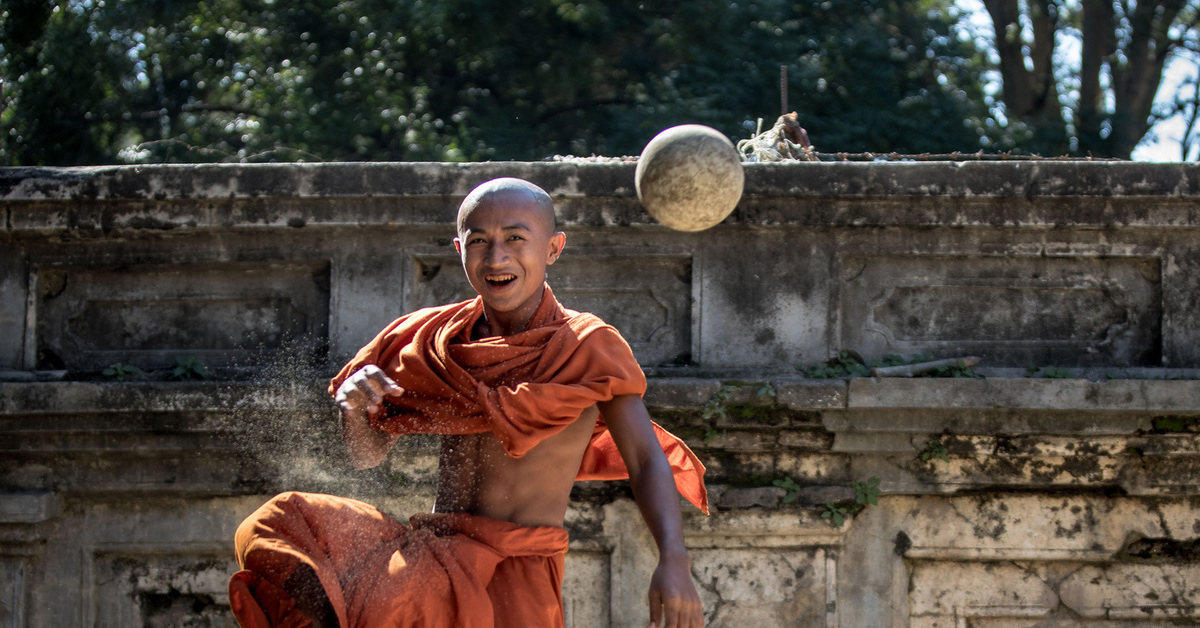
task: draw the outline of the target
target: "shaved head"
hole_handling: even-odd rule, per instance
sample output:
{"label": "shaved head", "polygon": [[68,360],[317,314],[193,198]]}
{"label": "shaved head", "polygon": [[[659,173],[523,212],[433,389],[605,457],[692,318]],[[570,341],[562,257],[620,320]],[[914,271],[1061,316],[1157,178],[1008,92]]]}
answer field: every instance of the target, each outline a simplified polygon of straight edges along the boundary
{"label": "shaved head", "polygon": [[503,198],[536,208],[539,216],[549,233],[553,233],[556,225],[553,202],[550,196],[540,187],[522,179],[512,178],[498,178],[482,183],[471,191],[460,205],[457,217],[456,228],[458,234],[463,235],[466,221],[472,212],[480,206]]}

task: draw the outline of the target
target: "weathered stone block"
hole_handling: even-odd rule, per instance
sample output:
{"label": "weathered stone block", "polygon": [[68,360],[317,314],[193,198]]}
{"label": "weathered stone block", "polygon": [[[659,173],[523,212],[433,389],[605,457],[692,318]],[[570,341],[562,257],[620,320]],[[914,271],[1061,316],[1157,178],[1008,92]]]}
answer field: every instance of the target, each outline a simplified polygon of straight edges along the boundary
{"label": "weathered stone block", "polygon": [[44,367],[95,371],[118,362],[147,369],[174,367],[174,357],[194,356],[207,366],[247,366],[310,354],[327,343],[329,280],[328,262],[288,262],[263,264],[234,262],[99,268],[40,266],[37,273],[37,300],[31,315],[36,322],[37,365]]}
{"label": "weathered stone block", "polygon": [[1200,563],[1171,561],[1157,564],[1083,565],[1068,575],[1059,586],[1062,603],[1082,617],[1092,619],[1121,619],[1165,623],[1182,620],[1200,621]]}
{"label": "weathered stone block", "polygon": [[[1003,563],[976,563],[972,562],[948,563],[922,561],[913,565],[909,598],[909,610],[913,618],[939,619],[943,622],[997,618],[1040,618],[1051,614],[1059,605],[1058,597],[1038,573],[1020,565]],[[914,625],[942,625],[927,623]]]}
{"label": "weathered stone block", "polygon": [[610,607],[611,592],[610,553],[605,551],[591,551],[572,548],[567,555],[564,571],[563,594],[563,601],[566,624],[567,628],[585,628],[610,625]]}
{"label": "weathered stone block", "polygon": [[1162,311],[1161,274],[1158,259],[1101,257],[1079,258],[947,256],[910,256],[849,257],[843,258],[842,334],[845,344],[867,355],[934,353],[942,357],[982,355],[989,364],[1019,366],[1030,364],[1133,366],[1161,364]]}
{"label": "weathered stone block", "polygon": [[827,595],[830,589],[831,572],[835,570],[835,559],[827,550],[819,548],[785,549],[768,550],[692,550],[693,574],[699,586],[706,613],[706,626],[831,626]]}
{"label": "weathered stone block", "polygon": [[718,507],[722,509],[741,509],[757,507],[776,507],[787,493],[784,489],[772,486],[765,487],[734,489],[727,490],[721,496]]}

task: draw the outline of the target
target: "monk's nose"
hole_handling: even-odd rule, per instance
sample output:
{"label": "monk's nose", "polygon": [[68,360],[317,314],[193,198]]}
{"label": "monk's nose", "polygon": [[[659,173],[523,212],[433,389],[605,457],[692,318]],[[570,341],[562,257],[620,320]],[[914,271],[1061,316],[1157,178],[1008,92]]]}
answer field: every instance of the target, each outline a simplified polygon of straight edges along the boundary
{"label": "monk's nose", "polygon": [[492,266],[498,265],[508,260],[508,253],[506,248],[499,243],[489,244],[485,258],[485,263]]}

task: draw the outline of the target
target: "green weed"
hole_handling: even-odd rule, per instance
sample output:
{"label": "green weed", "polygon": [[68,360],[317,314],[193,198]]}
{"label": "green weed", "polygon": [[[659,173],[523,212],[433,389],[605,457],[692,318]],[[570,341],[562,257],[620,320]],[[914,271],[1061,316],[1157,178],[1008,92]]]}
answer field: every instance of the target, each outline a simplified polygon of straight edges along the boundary
{"label": "green weed", "polygon": [[170,379],[177,380],[199,380],[205,378],[206,368],[204,364],[199,361],[193,356],[175,356],[175,365],[169,373]]}
{"label": "green weed", "polygon": [[785,489],[785,495],[781,498],[781,503],[788,504],[795,503],[798,499],[801,486],[791,478],[774,479],[774,486]]}
{"label": "green weed", "polygon": [[119,363],[115,363],[104,369],[101,373],[104,377],[118,381],[124,381],[125,379],[141,372],[141,370],[133,366]]}
{"label": "green weed", "polygon": [[950,460],[947,450],[941,440],[935,439],[927,443],[920,453],[920,459],[927,462],[936,459],[949,462]]}

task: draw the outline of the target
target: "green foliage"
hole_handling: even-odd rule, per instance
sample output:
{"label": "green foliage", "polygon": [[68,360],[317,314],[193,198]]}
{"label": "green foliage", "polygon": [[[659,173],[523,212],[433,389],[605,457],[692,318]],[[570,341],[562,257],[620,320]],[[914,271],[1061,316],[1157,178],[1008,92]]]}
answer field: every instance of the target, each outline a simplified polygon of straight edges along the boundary
{"label": "green foliage", "polygon": [[0,165],[320,160],[539,160],[551,155],[633,155],[661,128],[687,122],[708,124],[735,138],[747,136],[759,116],[771,121],[779,114],[779,66],[788,66],[789,108],[798,111],[819,151],[971,152],[985,146],[991,129],[983,86],[983,52],[963,36],[951,1],[830,0],[721,2],[700,0],[681,12],[636,2],[538,0],[518,5],[494,0],[446,0],[438,2],[211,0],[183,3],[8,0],[0,11]]}
{"label": "green foliage", "polygon": [[710,423],[728,418],[728,412],[726,406],[731,393],[739,387],[728,383],[722,385],[717,391],[712,394],[702,407],[702,419]]}
{"label": "green foliage", "polygon": [[1179,433],[1189,431],[1189,426],[1193,425],[1195,421],[1180,417],[1170,416],[1165,417],[1157,417],[1152,420],[1153,429],[1157,432]]}
{"label": "green foliage", "polygon": [[822,519],[827,519],[835,527],[842,526],[846,518],[857,514],[870,505],[877,505],[879,496],[881,492],[880,486],[881,480],[878,476],[874,476],[865,481],[854,482],[855,502],[852,506],[844,506],[832,502],[826,503],[825,508],[821,515]]}
{"label": "green foliage", "polygon": [[821,513],[821,518],[829,520],[832,526],[837,527],[841,527],[847,517],[858,511],[852,512],[847,508],[831,502],[825,504],[825,511]]}
{"label": "green foliage", "polygon": [[1059,379],[1070,379],[1074,378],[1074,375],[1064,368],[1056,367],[1045,367],[1042,372],[1042,376],[1046,378]]}
{"label": "green foliage", "polygon": [[790,478],[782,478],[773,481],[773,486],[785,489],[785,494],[781,499],[781,503],[786,504],[791,504],[796,502],[798,498],[801,485]]}
{"label": "green foliage", "polygon": [[830,379],[864,377],[869,376],[870,368],[855,356],[851,355],[848,351],[840,351],[837,355],[818,366],[802,370],[805,377],[813,379]]}
{"label": "green foliage", "polygon": [[855,496],[855,501],[860,510],[868,505],[878,505],[878,497],[881,492],[879,487],[881,480],[879,477],[872,477],[865,481],[859,481],[854,484]]}
{"label": "green foliage", "polygon": [[[702,418],[707,422],[712,423],[719,420],[725,420],[729,418],[731,409],[728,405],[729,398],[735,390],[752,385],[746,382],[732,381],[734,382],[724,382],[718,390],[712,394],[702,407]],[[760,399],[767,397],[774,398],[776,394],[775,388],[770,382],[759,384],[755,392],[755,396]],[[754,413],[754,409],[742,406],[733,409],[743,415]]]}
{"label": "green foliage", "polygon": [[205,378],[206,370],[205,365],[197,360],[194,356],[175,356],[175,366],[170,370],[169,377],[174,380],[199,380]]}
{"label": "green foliage", "polygon": [[920,459],[927,462],[936,459],[950,462],[948,452],[941,440],[935,439],[927,443],[920,453]]}
{"label": "green foliage", "polygon": [[[874,366],[884,367],[901,366],[910,363],[901,356],[894,354],[889,354],[884,356],[880,360],[874,361]],[[914,356],[913,360],[915,360],[919,357],[925,357],[923,356]]]}
{"label": "green foliage", "polygon": [[131,377],[141,372],[137,367],[120,363],[115,363],[102,370],[102,374],[104,377],[118,381],[124,381],[127,377]]}
{"label": "green foliage", "polygon": [[968,378],[977,379],[981,377],[969,366],[960,359],[954,363],[937,367],[932,373],[927,376],[934,377],[957,378]]}

